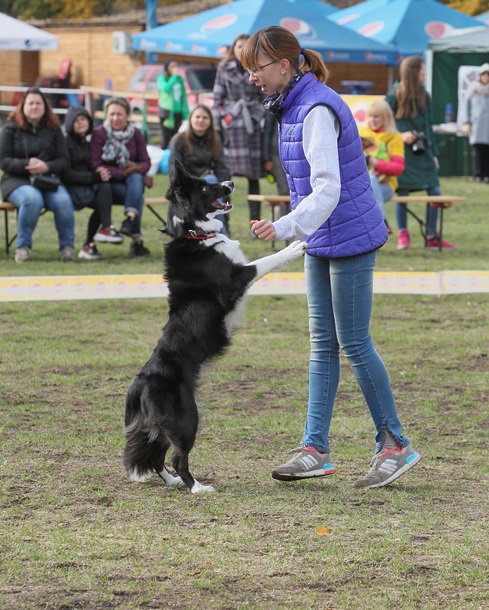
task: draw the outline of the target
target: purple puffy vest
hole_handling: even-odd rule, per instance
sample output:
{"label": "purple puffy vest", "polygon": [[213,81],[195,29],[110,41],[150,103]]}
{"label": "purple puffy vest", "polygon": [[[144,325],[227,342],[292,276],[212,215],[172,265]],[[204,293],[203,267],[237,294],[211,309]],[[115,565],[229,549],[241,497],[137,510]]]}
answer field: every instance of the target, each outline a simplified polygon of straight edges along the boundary
{"label": "purple puffy vest", "polygon": [[372,190],[360,139],[355,121],[349,108],[339,95],[323,83],[318,82],[312,73],[306,73],[289,93],[283,103],[279,137],[280,154],[291,192],[291,205],[293,210],[308,195],[312,192],[310,181],[310,167],[305,157],[302,144],[302,133],[303,121],[310,110],[317,105],[325,105],[331,108],[337,116],[341,126],[341,132],[338,143],[341,186],[339,203],[327,221],[313,234],[308,239],[308,254],[330,258],[337,258],[357,255],[372,251],[382,246],[387,240],[387,231],[380,208],[375,199]]}

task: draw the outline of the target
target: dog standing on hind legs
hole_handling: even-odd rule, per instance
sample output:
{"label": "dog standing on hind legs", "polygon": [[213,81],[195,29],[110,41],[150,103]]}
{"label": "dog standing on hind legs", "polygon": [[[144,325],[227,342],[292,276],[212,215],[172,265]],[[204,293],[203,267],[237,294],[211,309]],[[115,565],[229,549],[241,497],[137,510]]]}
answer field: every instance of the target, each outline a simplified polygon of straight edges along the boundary
{"label": "dog standing on hind legs", "polygon": [[[281,251],[252,262],[247,262],[238,243],[219,233],[223,224],[214,216],[229,213],[233,206],[225,201],[233,189],[232,182],[211,184],[187,173],[177,160],[167,195],[169,202],[167,226],[164,231],[173,238],[165,246],[165,276],[169,290],[169,317],[153,354],[138,374],[126,397],[124,464],[130,479],[142,481],[157,473],[168,486],[182,482],[194,493],[214,491],[213,487],[200,484],[191,474],[189,468],[189,454],[194,444],[199,420],[196,392],[202,367],[224,352],[230,344],[231,334],[242,316],[246,292],[257,279],[305,255],[307,244],[298,240]],[[172,466],[178,476],[174,476],[165,468],[165,457],[171,447],[173,451]]]}

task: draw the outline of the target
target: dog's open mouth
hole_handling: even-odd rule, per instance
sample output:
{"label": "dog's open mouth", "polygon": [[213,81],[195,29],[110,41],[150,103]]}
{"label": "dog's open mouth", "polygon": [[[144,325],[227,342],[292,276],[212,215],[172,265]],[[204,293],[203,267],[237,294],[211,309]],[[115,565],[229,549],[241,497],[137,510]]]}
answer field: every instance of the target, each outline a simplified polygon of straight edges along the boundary
{"label": "dog's open mouth", "polygon": [[219,209],[219,210],[228,211],[233,207],[231,203],[227,202],[217,201],[217,200],[212,203],[212,207]]}

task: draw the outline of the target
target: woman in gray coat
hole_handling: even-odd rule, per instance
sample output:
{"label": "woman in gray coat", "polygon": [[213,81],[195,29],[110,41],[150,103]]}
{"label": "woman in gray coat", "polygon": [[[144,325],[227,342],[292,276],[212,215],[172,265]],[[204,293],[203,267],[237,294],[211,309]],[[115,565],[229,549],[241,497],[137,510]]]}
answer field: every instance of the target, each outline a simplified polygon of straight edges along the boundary
{"label": "woman in gray coat", "polygon": [[[249,73],[240,64],[241,50],[250,35],[241,34],[233,43],[226,58],[218,67],[213,92],[213,113],[215,128],[221,133],[226,152],[226,161],[233,176],[245,176],[248,180],[248,194],[260,194],[259,179],[262,175],[261,146],[261,131],[260,124],[265,112],[262,104],[264,96],[249,80]],[[260,203],[248,201],[250,213],[250,220],[258,220],[260,216]],[[250,233],[251,237],[256,237],[254,233]]]}
{"label": "woman in gray coat", "polygon": [[475,171],[476,179],[480,182],[484,182],[484,180],[489,180],[489,63],[484,63],[479,70],[479,80],[472,83],[470,87],[467,100],[466,111],[467,121],[465,130],[469,132],[470,136],[469,140],[474,149],[476,165]]}

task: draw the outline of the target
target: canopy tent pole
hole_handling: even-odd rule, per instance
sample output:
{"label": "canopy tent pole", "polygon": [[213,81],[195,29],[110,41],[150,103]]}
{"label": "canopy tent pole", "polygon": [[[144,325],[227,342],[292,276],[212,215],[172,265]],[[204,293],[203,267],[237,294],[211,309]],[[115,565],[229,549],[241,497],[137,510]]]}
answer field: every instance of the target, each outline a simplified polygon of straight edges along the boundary
{"label": "canopy tent pole", "polygon": [[425,65],[426,71],[425,88],[432,98],[432,88],[433,82],[432,84],[433,74],[433,51],[427,50],[425,53]]}
{"label": "canopy tent pole", "polygon": [[[158,26],[157,13],[158,0],[145,0],[146,18],[146,29],[149,30]],[[149,64],[156,64],[158,61],[158,54],[153,52],[149,51],[146,54],[146,62]]]}

